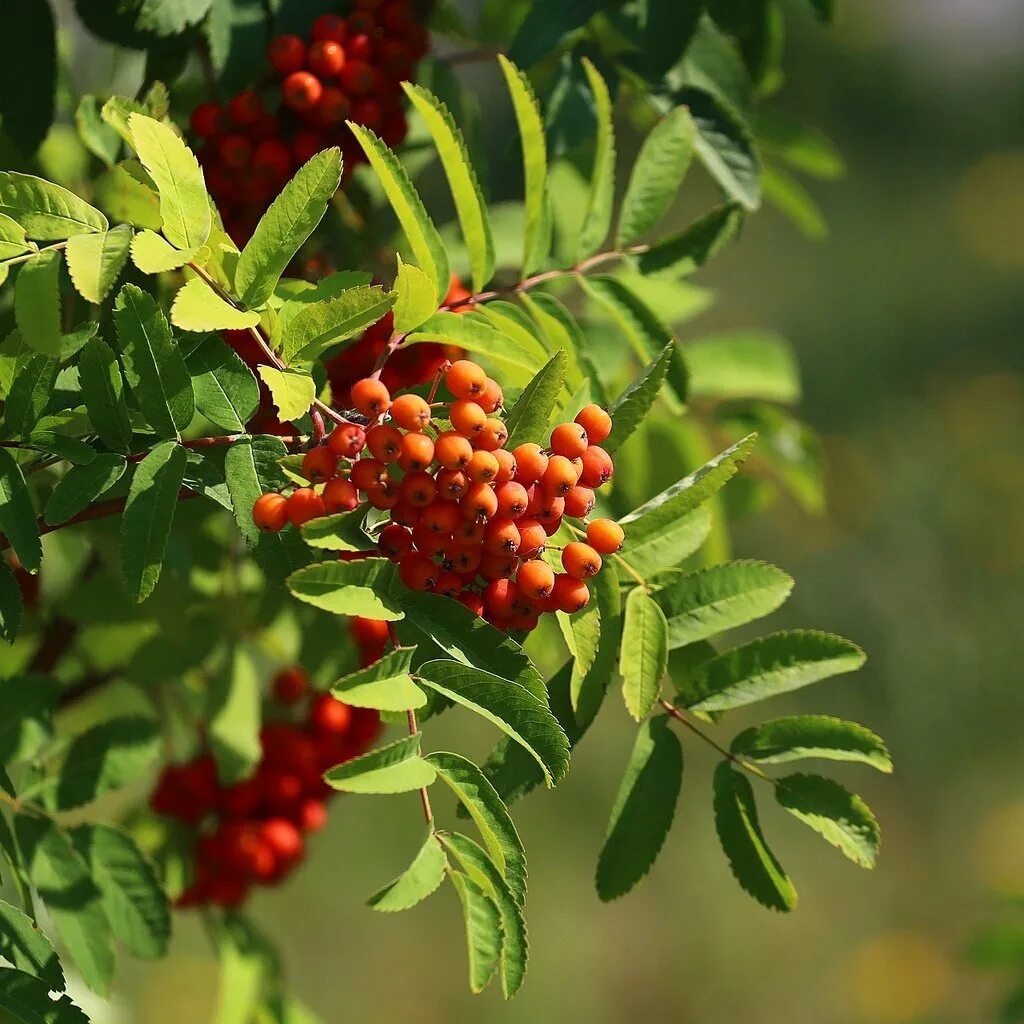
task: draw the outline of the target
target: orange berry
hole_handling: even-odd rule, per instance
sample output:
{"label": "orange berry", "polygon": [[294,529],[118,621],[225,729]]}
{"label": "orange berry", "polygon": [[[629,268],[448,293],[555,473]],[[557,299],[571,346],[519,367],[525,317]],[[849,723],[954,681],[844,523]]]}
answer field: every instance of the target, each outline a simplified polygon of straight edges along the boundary
{"label": "orange berry", "polygon": [[567,457],[560,455],[553,455],[549,460],[547,469],[540,481],[542,487],[548,495],[563,497],[575,486],[578,480],[578,474],[576,468]]}
{"label": "orange berry", "polygon": [[478,450],[474,452],[465,470],[467,476],[473,483],[491,483],[496,477],[500,468],[497,458],[491,452]]}
{"label": "orange berry", "polygon": [[488,378],[483,368],[469,360],[461,359],[452,363],[445,375],[445,382],[450,392],[458,399],[471,399],[484,394]]}
{"label": "orange berry", "polygon": [[364,447],[366,443],[366,434],[362,427],[356,424],[340,424],[330,434],[327,441],[328,447],[340,458],[354,458]]}
{"label": "orange berry", "polygon": [[493,490],[486,483],[472,483],[459,503],[464,517],[474,521],[485,522],[493,518],[497,511],[497,500]]}
{"label": "orange berry", "polygon": [[448,501],[435,501],[423,510],[420,517],[420,525],[425,528],[435,533],[447,535],[452,533],[462,520],[461,510],[456,502]]}
{"label": "orange berry", "polygon": [[611,456],[603,448],[593,445],[588,448],[582,457],[583,467],[578,481],[588,487],[599,487],[612,478],[614,468]]}
{"label": "orange berry", "polygon": [[415,547],[421,553],[431,558],[442,554],[447,547],[452,543],[451,539],[448,535],[436,533],[430,530],[422,522],[412,531],[412,536]]}
{"label": "orange berry", "polygon": [[577,423],[564,423],[557,426],[552,432],[550,439],[550,448],[555,454],[564,456],[570,460],[582,456],[588,446],[588,438],[585,429]]}
{"label": "orange berry", "polygon": [[412,535],[408,529],[396,523],[391,523],[382,530],[378,540],[378,545],[382,554],[394,561],[399,561],[411,552],[413,546]]}
{"label": "orange berry", "polygon": [[400,427],[409,431],[421,431],[431,422],[431,412],[430,407],[424,399],[418,395],[409,393],[398,396],[392,403],[389,411],[392,420]]}
{"label": "orange berry", "polygon": [[480,573],[485,579],[491,581],[514,576],[520,564],[520,560],[514,555],[497,555],[485,552],[481,560]]}
{"label": "orange berry", "polygon": [[323,499],[311,488],[298,488],[287,500],[287,516],[291,523],[298,527],[311,520],[325,515],[326,511]]}
{"label": "orange berry", "polygon": [[470,609],[478,618],[484,614],[484,604],[481,595],[471,591],[466,591],[457,598],[461,604]]}
{"label": "orange berry", "polygon": [[564,573],[555,574],[554,584],[550,597],[550,601],[557,610],[570,614],[580,611],[588,604],[590,597],[589,589],[584,582]]}
{"label": "orange berry", "polygon": [[580,542],[572,542],[563,549],[561,562],[567,574],[575,578],[581,580],[594,576],[601,568],[602,562],[600,554],[588,544]]}
{"label": "orange berry", "polygon": [[399,490],[400,497],[413,506],[424,508],[433,502],[437,493],[437,486],[435,480],[430,474],[421,471],[410,473],[402,480]]}
{"label": "orange berry", "polygon": [[304,456],[301,466],[302,475],[308,480],[315,483],[323,482],[334,477],[337,471],[338,457],[329,447],[321,446],[312,449]]}
{"label": "orange berry", "polygon": [[548,496],[541,507],[534,514],[535,518],[542,524],[549,535],[557,529],[565,510],[565,499],[560,497],[552,497]]}
{"label": "orange berry", "polygon": [[483,409],[476,403],[466,399],[458,399],[450,404],[449,417],[456,431],[472,439],[479,435],[484,429],[487,423],[487,416]]}
{"label": "orange berry", "polygon": [[366,445],[374,458],[382,462],[387,463],[395,461],[402,450],[403,436],[397,428],[389,424],[378,424],[370,429],[366,434]]}
{"label": "orange berry", "polygon": [[453,529],[453,536],[455,540],[464,545],[478,545],[482,543],[486,529],[486,523],[469,520],[463,517],[461,522]]}
{"label": "orange berry", "polygon": [[501,516],[515,520],[522,516],[525,512],[529,502],[529,496],[527,490],[522,484],[515,482],[508,482],[497,487],[495,492],[498,503],[498,512]]}
{"label": "orange berry", "polygon": [[508,430],[504,422],[496,417],[487,419],[482,430],[475,434],[472,439],[474,447],[492,452],[503,447],[508,439]]}
{"label": "orange berry", "polygon": [[388,480],[388,474],[387,469],[383,462],[365,457],[358,460],[353,464],[350,474],[351,482],[361,491],[367,492],[371,487],[382,484]]}
{"label": "orange berry", "polygon": [[437,473],[436,479],[438,494],[443,499],[456,501],[463,497],[471,483],[465,473],[459,470],[443,469]]}
{"label": "orange berry", "polygon": [[328,482],[324,489],[322,496],[326,509],[330,513],[354,510],[359,505],[357,489],[350,481],[340,478],[334,478]]}
{"label": "orange berry", "polygon": [[260,496],[254,504],[252,514],[253,521],[257,528],[264,532],[273,533],[279,532],[288,522],[288,514],[287,510],[288,500],[283,495],[276,493],[268,493]]}
{"label": "orange berry", "polygon": [[499,463],[499,470],[494,482],[499,485],[507,483],[513,480],[517,469],[515,457],[513,453],[503,448],[499,448],[492,453]]}
{"label": "orange berry", "polygon": [[510,556],[516,554],[520,545],[521,537],[516,524],[511,520],[503,518],[495,518],[488,522],[484,537],[483,546],[485,551],[490,554]]}
{"label": "orange berry", "polygon": [[464,574],[475,574],[480,564],[484,552],[479,544],[466,544],[454,543],[446,549],[446,562],[450,563],[453,570]]}
{"label": "orange berry", "polygon": [[488,583],[483,592],[483,600],[485,609],[489,615],[503,618],[511,616],[514,610],[514,605],[519,595],[517,584],[508,578],[497,578]]}
{"label": "orange berry", "polygon": [[552,591],[555,576],[554,572],[547,563],[539,559],[535,559],[524,563],[519,570],[516,579],[517,584],[526,596],[535,600],[540,600],[548,597]]}
{"label": "orange berry", "polygon": [[372,485],[366,492],[367,499],[374,508],[380,510],[390,510],[399,500],[398,488],[389,480],[378,484]]}
{"label": "orange berry", "polygon": [[398,458],[399,465],[405,472],[415,472],[427,469],[434,459],[435,447],[434,442],[425,434],[409,432],[402,439],[402,449]]}
{"label": "orange berry", "polygon": [[466,437],[454,431],[449,431],[439,435],[435,443],[435,456],[442,467],[451,470],[460,470],[466,467],[472,458],[474,453],[472,446]]}
{"label": "orange berry", "polygon": [[392,507],[390,515],[392,522],[411,528],[415,527],[418,523],[422,514],[422,510],[414,506],[403,500],[400,495],[399,501]]}
{"label": "orange berry", "polygon": [[548,468],[549,458],[538,444],[530,443],[525,443],[516,447],[513,451],[517,467],[515,477],[520,483],[529,484],[541,480]]}
{"label": "orange berry", "polygon": [[439,578],[434,587],[434,593],[445,596],[454,597],[461,592],[463,585],[462,581],[459,576],[452,572],[445,572]]}
{"label": "orange berry", "polygon": [[332,77],[338,75],[344,65],[345,55],[343,48],[336,40],[317,40],[309,47],[307,59],[311,70],[321,77]]}
{"label": "orange berry", "polygon": [[494,379],[488,378],[483,391],[476,399],[477,403],[489,414],[494,413],[503,403],[503,393],[501,388]]}
{"label": "orange berry", "polygon": [[387,389],[379,380],[372,378],[365,378],[355,382],[351,388],[351,396],[354,407],[365,416],[373,418],[382,414],[390,408],[390,395]]}
{"label": "orange berry", "polygon": [[565,497],[564,514],[575,518],[585,518],[593,510],[596,499],[592,489],[578,485],[571,489]]}
{"label": "orange berry", "polygon": [[517,526],[520,532],[521,539],[519,553],[524,559],[535,558],[544,551],[548,536],[542,524],[535,519],[529,518],[517,519]]}
{"label": "orange berry", "polygon": [[612,554],[621,550],[624,540],[624,531],[616,522],[605,518],[598,518],[589,523],[587,527],[587,542],[597,551],[602,554]]}
{"label": "orange berry", "polygon": [[441,569],[426,556],[416,551],[402,558],[399,564],[399,575],[403,583],[410,589],[421,592],[431,590],[435,585],[441,574]]}
{"label": "orange berry", "polygon": [[583,427],[586,432],[588,443],[592,445],[598,445],[608,437],[612,428],[612,420],[609,414],[598,405],[592,404],[582,409],[575,418],[575,422]]}
{"label": "orange berry", "polygon": [[384,620],[374,619],[362,616],[353,616],[349,621],[349,631],[358,645],[365,647],[379,647],[386,643],[389,638],[388,623]]}

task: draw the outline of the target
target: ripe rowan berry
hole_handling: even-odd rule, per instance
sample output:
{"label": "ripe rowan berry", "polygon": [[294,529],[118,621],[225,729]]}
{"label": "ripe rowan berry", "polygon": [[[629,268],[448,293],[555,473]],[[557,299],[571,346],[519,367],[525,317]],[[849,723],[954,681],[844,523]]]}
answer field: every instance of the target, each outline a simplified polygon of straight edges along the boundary
{"label": "ripe rowan berry", "polygon": [[323,90],[312,111],[312,119],[319,126],[325,129],[334,129],[341,125],[351,113],[351,102],[344,92],[334,86],[326,86]]}
{"label": "ripe rowan berry", "polygon": [[596,497],[593,490],[577,484],[565,496],[564,514],[576,518],[585,518],[593,509],[596,501]]}
{"label": "ripe rowan berry", "polygon": [[462,604],[479,617],[483,616],[484,612],[484,602],[482,596],[472,591],[465,591],[456,599]]}
{"label": "ripe rowan berry", "polygon": [[299,113],[311,110],[319,101],[323,92],[323,85],[316,76],[306,71],[295,71],[286,78],[282,85],[282,98],[285,105]]}
{"label": "ripe rowan berry", "polygon": [[322,496],[327,512],[332,513],[351,511],[355,509],[359,503],[357,488],[348,480],[336,477],[328,482],[325,487]]}
{"label": "ripe rowan berry", "polygon": [[275,37],[268,46],[268,59],[273,68],[281,75],[288,75],[303,68],[306,56],[306,45],[299,36],[289,34]]}
{"label": "ripe rowan berry", "polygon": [[371,428],[366,434],[366,443],[372,455],[378,460],[385,463],[395,462],[402,450],[404,437],[396,427],[389,424],[379,424]]}
{"label": "ripe rowan berry", "polygon": [[485,552],[481,558],[480,573],[486,580],[491,581],[503,578],[510,578],[514,576],[520,564],[519,558],[515,555],[497,555]]}
{"label": "ripe rowan berry", "polygon": [[469,360],[461,359],[452,363],[445,375],[445,382],[448,389],[456,399],[474,399],[484,394],[488,379],[486,372],[477,364]]}
{"label": "ripe rowan berry", "polygon": [[254,503],[252,517],[257,528],[265,532],[278,532],[288,523],[288,514],[287,510],[288,500],[282,495],[275,493],[269,493],[260,496]]}
{"label": "ripe rowan berry", "polygon": [[323,800],[307,797],[301,803],[297,812],[295,825],[303,832],[307,833],[320,831],[325,825],[327,820],[327,808]]}
{"label": "ripe rowan berry", "polygon": [[309,47],[308,56],[308,65],[313,72],[322,77],[332,77],[338,75],[345,61],[345,52],[340,43],[334,40],[317,40]]}
{"label": "ripe rowan berry", "polygon": [[421,509],[411,505],[400,497],[398,502],[391,508],[390,517],[393,522],[412,528],[418,524],[422,513]]}
{"label": "ripe rowan berry", "polygon": [[453,538],[458,542],[465,545],[478,545],[482,543],[486,529],[486,523],[471,520],[464,518],[453,530]]}
{"label": "ripe rowan berry", "polygon": [[344,734],[349,730],[352,720],[352,708],[327,693],[321,693],[316,695],[311,705],[308,720],[313,732],[328,736],[339,736]]}
{"label": "ripe rowan berry", "polygon": [[412,536],[409,530],[396,522],[392,522],[382,530],[378,540],[379,547],[383,555],[396,562],[406,556],[412,549]]}
{"label": "ripe rowan berry", "polygon": [[515,482],[511,482],[499,485],[495,492],[498,503],[498,514],[512,520],[519,519],[525,512],[530,499],[526,489],[522,484]]}
{"label": "ripe rowan berry", "polygon": [[402,439],[402,449],[398,458],[399,465],[405,472],[413,472],[426,470],[433,462],[435,451],[434,441],[424,434],[409,432]]}
{"label": "ripe rowan berry", "polygon": [[317,41],[328,41],[343,42],[346,34],[346,23],[343,17],[333,14],[324,14],[316,19],[312,27],[312,38]]}
{"label": "ripe rowan berry", "polygon": [[560,497],[547,497],[543,505],[534,513],[534,517],[544,526],[549,535],[557,529],[565,510],[565,499]]}
{"label": "ripe rowan berry", "polygon": [[549,495],[563,497],[577,484],[579,475],[572,463],[567,457],[560,455],[553,455],[549,460],[547,469],[541,479],[540,483],[545,492]]}
{"label": "ripe rowan berry", "polygon": [[399,574],[402,581],[409,589],[422,592],[431,590],[436,584],[441,572],[440,568],[431,561],[431,559],[421,553],[414,552],[401,560],[399,564]]}
{"label": "ripe rowan berry", "polygon": [[413,530],[412,534],[415,548],[420,553],[432,559],[441,554],[452,542],[450,535],[435,532],[421,522]]}
{"label": "ripe rowan berry", "polygon": [[363,125],[378,133],[383,120],[383,110],[377,100],[369,96],[365,96],[356,99],[352,104],[352,118],[355,122]]}
{"label": "ripe rowan berry", "polygon": [[600,570],[602,562],[599,553],[588,544],[580,542],[571,542],[562,551],[562,565],[567,574],[577,579],[582,580],[593,576]]}
{"label": "ripe rowan berry", "polygon": [[475,399],[480,406],[489,414],[494,413],[498,408],[502,406],[504,399],[501,387],[492,378],[487,378],[483,392]]}
{"label": "ripe rowan berry", "polygon": [[549,459],[540,446],[534,443],[525,443],[516,447],[513,451],[517,467],[515,477],[520,482],[526,484],[540,481],[548,469]]}
{"label": "ripe rowan berry", "polygon": [[398,396],[392,403],[389,411],[392,420],[400,427],[408,431],[421,431],[431,422],[431,410],[427,402],[421,396],[411,393]]}
{"label": "ripe rowan berry", "polygon": [[598,405],[592,404],[582,409],[575,418],[575,422],[583,427],[586,432],[589,445],[599,445],[610,435],[612,427],[612,420],[609,414]]}
{"label": "ripe rowan berry", "polygon": [[445,572],[439,578],[434,588],[435,593],[445,596],[453,597],[462,591],[463,585],[461,578],[453,572]]}
{"label": "ripe rowan berry", "polygon": [[458,399],[449,406],[449,417],[456,431],[468,437],[472,440],[483,431],[488,421],[487,415],[479,405],[469,399]]}
{"label": "ripe rowan berry", "polygon": [[338,457],[329,447],[319,446],[308,451],[302,460],[301,469],[302,474],[306,479],[316,483],[323,482],[336,476]]}
{"label": "ripe rowan berry", "polygon": [[299,488],[292,493],[287,502],[287,517],[293,525],[298,527],[311,520],[326,515],[326,509],[323,499],[311,488]]}
{"label": "ripe rowan berry", "polygon": [[292,822],[282,817],[274,817],[262,822],[260,826],[260,834],[263,840],[273,852],[275,858],[279,864],[292,865],[301,859],[304,849],[304,844],[301,834]]}
{"label": "ripe rowan berry", "polygon": [[340,424],[332,431],[327,440],[328,447],[341,458],[354,458],[366,446],[366,433],[361,426],[354,424]]}
{"label": "ripe rowan berry", "polygon": [[599,487],[612,478],[614,466],[611,457],[605,450],[595,445],[591,445],[582,456],[583,464],[579,482],[589,487]]}
{"label": "ripe rowan berry", "polygon": [[539,559],[527,561],[520,567],[516,579],[518,586],[526,596],[535,600],[545,599],[551,594],[554,583],[554,572],[547,563]]}
{"label": "ripe rowan berry", "polygon": [[292,169],[292,157],[288,146],[279,139],[269,138],[259,142],[253,153],[252,161],[254,170],[258,173],[264,171],[275,185],[283,184],[289,177]]}
{"label": "ripe rowan berry", "polygon": [[379,76],[376,70],[363,59],[355,59],[355,55],[359,52],[359,46],[349,41],[349,56],[354,59],[347,59],[338,76],[342,89],[351,96],[360,96],[372,93],[377,85]]}
{"label": "ripe rowan berry", "polygon": [[229,113],[237,125],[245,127],[251,127],[258,123],[265,113],[263,102],[259,94],[254,91],[248,90],[235,95],[229,103]]}
{"label": "ripe rowan berry", "polygon": [[390,510],[399,501],[399,490],[390,480],[372,485],[366,492],[366,497],[371,506],[379,510]]}
{"label": "ripe rowan berry", "polygon": [[458,500],[462,498],[471,484],[465,473],[459,470],[443,469],[438,472],[436,479],[439,497],[449,500]]}
{"label": "ripe rowan berry", "polygon": [[325,140],[319,133],[311,130],[298,131],[292,140],[292,153],[297,164],[302,165],[309,161],[316,154],[326,148]]}
{"label": "ripe rowan berry", "polygon": [[612,554],[618,552],[622,548],[625,536],[622,527],[610,519],[601,518],[594,520],[587,525],[587,542],[597,551],[601,554]]}
{"label": "ripe rowan berry", "polygon": [[346,30],[348,35],[371,34],[377,29],[377,22],[370,10],[364,5],[349,15],[346,19]]}
{"label": "ripe rowan berry", "polygon": [[384,463],[375,459],[363,457],[353,463],[350,475],[351,482],[359,490],[365,492],[374,486],[382,484],[388,480],[388,472]]}
{"label": "ripe rowan berry", "polygon": [[473,483],[491,483],[496,477],[500,468],[497,458],[489,452],[479,450],[474,452],[465,470],[466,475]]}
{"label": "ripe rowan berry", "polygon": [[238,170],[250,162],[252,151],[251,143],[244,136],[237,134],[231,134],[222,139],[219,146],[219,154],[224,166]]}
{"label": "ripe rowan berry", "polygon": [[213,138],[219,133],[222,115],[220,107],[214,103],[203,103],[196,107],[190,115],[190,127],[193,134],[204,139]]}
{"label": "ripe rowan berry", "polygon": [[493,579],[484,589],[483,596],[484,608],[489,615],[504,618],[512,615],[518,594],[518,588],[515,582],[508,578]]}
{"label": "ripe rowan berry", "polygon": [[349,629],[354,641],[363,646],[380,646],[387,642],[390,634],[388,624],[385,620],[375,619],[362,616],[353,616],[349,622]]}
{"label": "ripe rowan berry", "polygon": [[513,480],[515,476],[517,467],[513,453],[503,448],[499,448],[492,453],[499,463],[499,471],[494,480],[495,484],[500,485],[505,484]]}
{"label": "ripe rowan berry", "polygon": [[373,378],[363,378],[352,385],[351,396],[354,407],[362,414],[372,418],[387,412],[391,403],[390,395],[387,388],[378,380]]}
{"label": "ripe rowan berry", "polygon": [[431,504],[435,499],[437,492],[436,480],[429,474],[423,471],[410,473],[402,480],[399,488],[400,498],[417,507],[423,508]]}
{"label": "ripe rowan berry", "polygon": [[483,429],[473,436],[472,441],[474,447],[492,452],[502,447],[508,441],[508,430],[504,422],[500,419],[491,417],[486,419]]}
{"label": "ripe rowan berry", "polygon": [[475,574],[480,565],[484,552],[479,544],[465,544],[453,543],[450,547],[446,548],[445,555],[446,562],[450,564],[453,570],[459,573],[470,574]]}
{"label": "ripe rowan berry", "polygon": [[517,526],[520,532],[521,539],[519,553],[522,558],[527,559],[534,558],[542,553],[546,545],[548,536],[542,524],[535,519],[529,518],[522,518],[517,521]]}
{"label": "ripe rowan berry", "polygon": [[304,669],[299,666],[292,666],[281,670],[273,677],[271,685],[273,695],[275,699],[283,703],[292,704],[297,702],[304,697],[309,687],[309,679]]}
{"label": "ripe rowan berry", "polygon": [[485,483],[473,483],[467,489],[466,493],[459,503],[465,518],[476,521],[488,521],[497,513],[497,499],[492,489]]}
{"label": "ripe rowan berry", "polygon": [[450,535],[462,521],[462,514],[458,503],[450,501],[435,501],[424,509],[420,518],[420,525],[437,534]]}
{"label": "ripe rowan berry", "polygon": [[557,610],[570,614],[580,611],[588,604],[590,597],[589,589],[584,582],[564,573],[557,573],[555,578],[550,600]]}
{"label": "ripe rowan berry", "polygon": [[550,438],[550,447],[554,454],[566,456],[569,460],[582,456],[588,446],[588,441],[585,429],[577,423],[564,423],[555,427]]}
{"label": "ripe rowan berry", "polygon": [[347,56],[349,60],[362,62],[368,65],[374,64],[375,46],[373,37],[369,33],[350,30],[346,40]]}
{"label": "ripe rowan berry", "polygon": [[515,555],[519,549],[521,538],[518,528],[512,520],[505,518],[494,518],[488,522],[485,532],[483,544],[485,553],[497,555]]}
{"label": "ripe rowan berry", "polygon": [[439,435],[435,443],[435,456],[439,464],[446,469],[453,470],[461,470],[469,464],[474,454],[474,450],[466,437],[453,431],[448,431]]}
{"label": "ripe rowan berry", "polygon": [[401,0],[390,0],[381,6],[378,15],[378,20],[380,24],[386,31],[397,34],[404,33],[413,23],[412,13],[407,4]]}

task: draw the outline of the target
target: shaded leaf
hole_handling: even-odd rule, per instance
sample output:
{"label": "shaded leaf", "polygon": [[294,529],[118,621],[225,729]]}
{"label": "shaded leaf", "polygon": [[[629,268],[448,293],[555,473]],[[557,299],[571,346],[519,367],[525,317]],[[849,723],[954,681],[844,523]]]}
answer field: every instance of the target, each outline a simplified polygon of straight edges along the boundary
{"label": "shaded leaf", "polygon": [[421,902],[434,893],[444,880],[448,864],[444,850],[435,833],[428,832],[427,837],[410,866],[402,874],[371,896],[367,902],[370,907],[381,912],[395,912],[407,910]]}
{"label": "shaded leaf", "polygon": [[620,670],[623,680],[623,696],[628,712],[638,722],[649,713],[660,693],[660,682],[667,669],[667,626],[664,615],[645,588],[638,586],[631,590],[626,599],[621,641]]}
{"label": "shaded leaf", "polygon": [[546,444],[552,416],[558,399],[564,385],[568,358],[566,352],[560,349],[551,358],[525,388],[506,418],[506,425],[509,436],[506,446],[510,451],[521,444],[530,441]]}
{"label": "shaded leaf", "polygon": [[401,711],[423,707],[427,701],[426,695],[413,681],[410,674],[411,661],[416,647],[403,647],[390,652],[375,662],[343,677],[331,685],[332,696],[350,705],[388,711]]}
{"label": "shaded leaf", "polygon": [[558,47],[567,35],[585,24],[602,6],[601,0],[533,0],[509,47],[509,59],[525,68],[529,68]]}
{"label": "shaded leaf", "polygon": [[50,996],[48,983],[28,974],[6,967],[0,967],[0,1006],[5,1024],[90,1024],[85,1014],[65,993],[54,1001]]}
{"label": "shaded leaf", "polygon": [[52,728],[52,713],[56,706],[59,689],[56,679],[40,674],[14,675],[0,682],[0,703],[6,711],[0,726],[0,763],[9,766],[31,757],[49,740]]}
{"label": "shaded leaf", "polygon": [[29,489],[21,469],[8,449],[0,449],[0,530],[6,537],[22,564],[28,571],[33,572],[39,568],[42,555],[39,526],[36,517],[36,512]]}
{"label": "shaded leaf", "polygon": [[262,700],[260,682],[253,659],[244,648],[235,645],[230,657],[215,676],[209,691],[208,725],[210,746],[217,765],[218,778],[225,784],[235,783],[249,777],[260,761],[262,754],[260,739]]}
{"label": "shaded leaf", "polygon": [[669,341],[641,375],[622,393],[609,410],[612,420],[612,432],[601,445],[610,454],[614,454],[644,420],[656,400],[674,357],[674,343]]}
{"label": "shaded leaf", "polygon": [[40,353],[55,358],[61,355],[61,302],[59,290],[59,276],[62,259],[61,252],[48,250],[39,253],[22,265],[15,280],[14,297],[14,309],[17,326],[25,343]]}
{"label": "shaded leaf", "polygon": [[201,342],[187,358],[186,367],[191,377],[197,411],[216,425],[228,431],[243,431],[246,423],[256,411],[259,403],[259,386],[252,372],[235,351],[216,336],[210,336]]}
{"label": "shaded leaf", "polygon": [[680,232],[654,243],[648,249],[637,256],[636,265],[642,274],[667,273],[678,276],[688,274],[702,266],[722,249],[736,235],[743,220],[743,211],[738,205],[730,204],[714,209]]}
{"label": "shaded leaf", "polygon": [[475,994],[481,992],[493,977],[497,970],[502,946],[501,918],[497,907],[476,882],[461,872],[453,871],[449,875],[461,901],[465,920],[469,961],[470,987]]}
{"label": "shaded leaf", "polygon": [[109,225],[106,217],[67,189],[37,177],[12,171],[2,171],[0,175],[0,212],[18,222],[25,230],[29,238],[38,241],[59,241],[81,233],[108,230]]}
{"label": "shaded leaf", "polygon": [[7,57],[0,65],[0,111],[4,133],[27,157],[35,152],[46,137],[53,122],[57,76],[56,60],[57,56],[56,28],[52,11],[48,2],[6,5],[4,15],[4,40]]}
{"label": "shaded leaf", "polygon": [[5,901],[0,900],[0,955],[20,970],[44,981],[49,989],[62,991],[65,986],[63,971],[53,945],[39,927],[25,914]]}
{"label": "shaded leaf", "polygon": [[594,160],[587,203],[576,249],[577,261],[595,252],[607,238],[610,229],[614,200],[616,159],[612,104],[606,82],[590,60],[583,58],[582,62],[595,103],[597,126]]}
{"label": "shaded leaf", "polygon": [[[93,338],[82,348],[78,363],[79,376],[82,395],[91,422],[104,444],[116,451],[127,452],[130,446],[132,431],[130,417],[124,398],[124,385],[119,364],[111,348],[101,339]],[[139,364],[139,359],[134,359],[133,367]],[[183,405],[178,415],[185,414]],[[149,369],[148,360],[145,365]]]}
{"label": "shaded leaf", "polygon": [[107,453],[99,453],[91,463],[72,467],[60,480],[47,501],[44,517],[48,525],[56,525],[67,521],[112,487],[124,474],[127,464],[123,456]]}

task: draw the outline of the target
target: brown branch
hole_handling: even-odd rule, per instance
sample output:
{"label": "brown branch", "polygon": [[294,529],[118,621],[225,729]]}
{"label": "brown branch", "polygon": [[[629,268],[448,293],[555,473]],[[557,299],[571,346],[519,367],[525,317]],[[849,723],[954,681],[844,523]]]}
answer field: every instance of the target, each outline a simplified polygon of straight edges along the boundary
{"label": "brown branch", "polygon": [[[425,820],[430,830],[434,832],[434,818],[427,788],[422,786],[419,791]],[[407,719],[409,735],[414,736],[418,734],[419,730],[415,711],[410,708],[407,712]],[[394,650],[399,650],[400,642],[396,627],[389,620],[387,624],[389,640]]]}

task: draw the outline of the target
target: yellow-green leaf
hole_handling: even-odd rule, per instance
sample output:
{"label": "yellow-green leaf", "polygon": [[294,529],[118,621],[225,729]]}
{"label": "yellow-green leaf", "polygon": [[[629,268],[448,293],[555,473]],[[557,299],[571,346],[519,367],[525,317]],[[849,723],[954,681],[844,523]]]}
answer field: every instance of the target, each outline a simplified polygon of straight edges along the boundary
{"label": "yellow-green leaf", "polygon": [[204,333],[217,330],[241,330],[256,327],[260,321],[259,313],[240,310],[226,301],[217,294],[200,278],[194,277],[181,288],[176,295],[171,310],[171,321],[182,330]]}
{"label": "yellow-green leaf", "polygon": [[76,289],[88,301],[97,305],[101,304],[118,278],[126,261],[132,238],[132,228],[127,225],[120,225],[107,232],[76,235],[68,240],[65,251],[69,274]]}
{"label": "yellow-green leaf", "polygon": [[258,369],[260,376],[269,389],[274,404],[278,409],[281,422],[288,422],[300,418],[308,412],[316,397],[316,385],[311,375],[307,372],[290,368],[280,369],[262,364]]}

